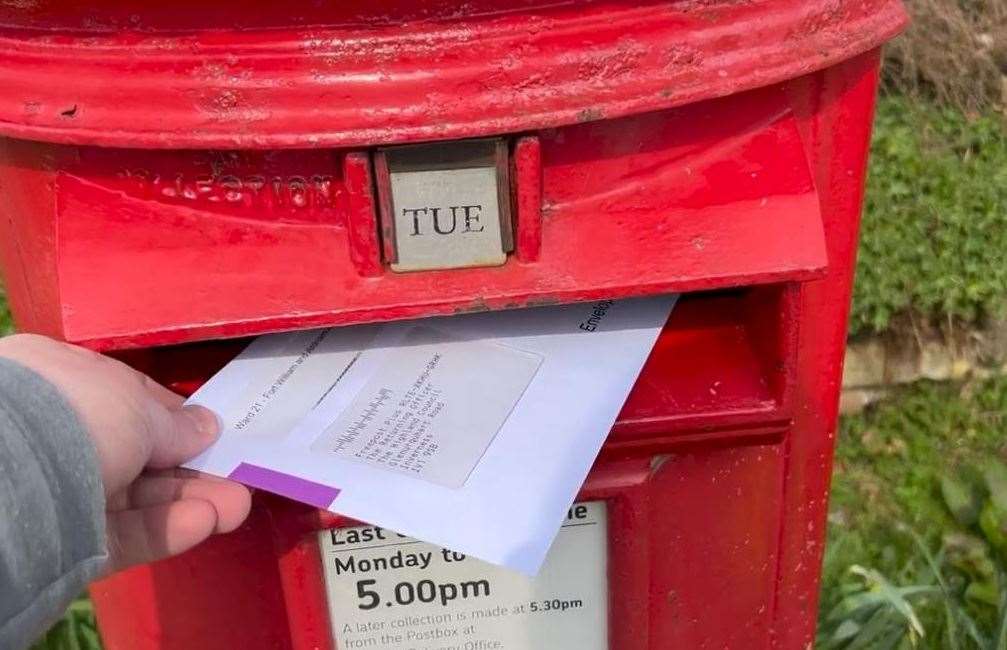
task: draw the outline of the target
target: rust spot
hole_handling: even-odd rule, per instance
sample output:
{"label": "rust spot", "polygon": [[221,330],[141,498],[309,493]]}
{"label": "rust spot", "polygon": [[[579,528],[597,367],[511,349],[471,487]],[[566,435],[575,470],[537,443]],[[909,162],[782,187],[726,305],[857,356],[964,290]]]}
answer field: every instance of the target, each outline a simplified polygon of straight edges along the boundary
{"label": "rust spot", "polygon": [[477,313],[491,310],[482,298],[479,298],[466,305],[462,305],[454,308],[454,313],[456,314]]}
{"label": "rust spot", "polygon": [[653,457],[650,463],[650,476],[656,475],[663,465],[671,458],[671,454],[661,454]]}
{"label": "rust spot", "polygon": [[578,122],[586,122],[599,120],[603,118],[604,114],[602,110],[597,108],[585,108],[578,113],[576,118]]}
{"label": "rust spot", "polygon": [[546,296],[541,297],[531,298],[524,303],[528,307],[535,307],[554,306],[562,303],[558,299]]}
{"label": "rust spot", "polygon": [[592,52],[581,55],[578,67],[578,75],[581,79],[594,83],[602,83],[631,74],[639,67],[640,61],[648,54],[648,49],[640,44],[630,39],[622,38],[614,51]]}
{"label": "rust spot", "polygon": [[695,48],[683,45],[674,45],[663,51],[664,66],[666,70],[675,70],[675,71],[699,68],[703,62],[703,55],[701,51]]}
{"label": "rust spot", "polygon": [[3,4],[8,6],[14,9],[23,11],[37,9],[41,3],[37,0],[6,0]]}
{"label": "rust spot", "polygon": [[227,111],[235,108],[238,104],[238,96],[236,92],[231,90],[224,90],[216,97],[215,102],[216,107],[223,111]]}

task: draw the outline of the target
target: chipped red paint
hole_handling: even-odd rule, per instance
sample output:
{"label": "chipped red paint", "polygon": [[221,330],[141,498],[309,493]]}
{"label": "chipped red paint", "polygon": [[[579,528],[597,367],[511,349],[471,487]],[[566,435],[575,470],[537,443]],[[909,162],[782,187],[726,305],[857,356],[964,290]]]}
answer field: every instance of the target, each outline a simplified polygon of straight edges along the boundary
{"label": "chipped red paint", "polygon": [[515,227],[516,231],[515,242],[515,256],[519,262],[535,262],[540,258],[542,242],[542,175],[541,146],[538,138],[533,136],[519,137],[514,146],[513,161],[515,185],[514,200],[516,211]]}
{"label": "chipped red paint", "polygon": [[[9,198],[38,202],[31,224],[55,250],[46,262],[20,258],[10,245],[29,245],[13,223],[7,257],[31,287],[51,287],[60,300],[31,308],[32,293],[10,291],[17,318],[39,313],[33,328],[102,350],[266,333],[271,331],[675,291],[691,291],[820,277],[826,265],[819,197],[785,88],[776,86],[660,112],[539,131],[542,216],[538,260],[527,264],[511,256],[503,266],[416,273],[396,273],[374,266],[371,235],[361,227],[374,200],[358,177],[350,189],[343,174],[359,168],[342,161],[358,153],[324,149],[221,152],[72,147],[9,139],[0,141],[0,170]],[[27,176],[45,180],[30,196],[20,196]],[[527,177],[533,184],[533,170],[518,174],[518,199]],[[518,214],[518,239],[527,246],[522,223]]]}
{"label": "chipped red paint", "polygon": [[899,3],[893,0],[640,1],[627,3],[475,0],[461,5],[443,0],[412,0],[391,4],[360,0],[287,6],[260,1],[207,7],[203,1],[177,0],[169,5],[101,0],[77,9],[60,0],[36,0],[0,8],[0,134],[58,142],[128,147],[207,148],[344,147],[517,132],[659,110],[787,80],[837,63],[882,44],[905,20]]}
{"label": "chipped red paint", "polygon": [[[812,643],[846,323],[881,42],[902,28],[905,14],[895,0],[708,0],[592,2],[400,0],[296,6],[179,0],[169,5],[98,0],[80,8],[52,0],[0,6],[0,208],[0,265],[18,326],[106,350],[183,394],[192,392],[260,332],[534,306],[672,291],[685,292],[630,394],[580,497],[608,501],[611,649],[719,648],[804,650]],[[254,649],[333,650],[315,533],[350,521],[260,493],[247,525],[178,558],[117,574],[91,588],[108,650]],[[488,135],[506,137],[512,149],[515,252],[501,267],[395,274],[384,261],[371,152],[377,145]]]}
{"label": "chipped red paint", "polygon": [[370,157],[364,152],[350,152],[343,159],[343,178],[346,189],[347,203],[346,218],[348,253],[350,259],[359,275],[366,277],[374,277],[382,274],[381,245],[378,235],[378,220],[377,207],[374,197]]}

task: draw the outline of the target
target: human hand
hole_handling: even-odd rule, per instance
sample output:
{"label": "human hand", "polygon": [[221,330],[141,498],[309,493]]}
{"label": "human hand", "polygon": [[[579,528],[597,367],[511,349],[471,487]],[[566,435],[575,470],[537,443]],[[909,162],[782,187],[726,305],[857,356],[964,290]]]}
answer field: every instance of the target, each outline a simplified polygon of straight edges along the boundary
{"label": "human hand", "polygon": [[232,531],[244,521],[250,508],[250,491],[240,484],[176,467],[208,447],[220,435],[216,415],[201,406],[182,406],[184,399],[122,363],[88,350],[36,335],[22,334],[0,338],[0,357],[6,357],[38,373],[57,388],[74,409],[95,444],[106,498],[108,540],[112,571],[160,559],[185,551],[213,534]]}

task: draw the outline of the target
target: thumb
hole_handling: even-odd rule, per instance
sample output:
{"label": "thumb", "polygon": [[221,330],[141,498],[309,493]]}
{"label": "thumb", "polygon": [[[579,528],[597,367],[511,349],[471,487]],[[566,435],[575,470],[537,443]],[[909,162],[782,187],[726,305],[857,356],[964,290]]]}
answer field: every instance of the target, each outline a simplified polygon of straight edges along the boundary
{"label": "thumb", "polygon": [[217,416],[210,410],[198,405],[190,405],[172,409],[158,405],[151,420],[151,439],[152,445],[148,466],[156,468],[174,467],[194,457],[206,449],[219,437],[220,427]]}

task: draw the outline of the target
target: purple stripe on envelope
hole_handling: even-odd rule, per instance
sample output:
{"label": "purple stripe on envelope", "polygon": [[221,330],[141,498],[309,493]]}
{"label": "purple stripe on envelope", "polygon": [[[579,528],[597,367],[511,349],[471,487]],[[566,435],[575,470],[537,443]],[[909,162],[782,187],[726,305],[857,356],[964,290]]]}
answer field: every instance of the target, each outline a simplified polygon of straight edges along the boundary
{"label": "purple stripe on envelope", "polygon": [[247,485],[281,495],[297,501],[321,508],[328,508],[340,492],[340,489],[303,479],[284,473],[247,463],[242,463],[229,474],[228,478]]}

